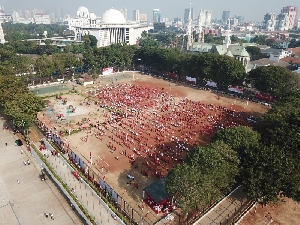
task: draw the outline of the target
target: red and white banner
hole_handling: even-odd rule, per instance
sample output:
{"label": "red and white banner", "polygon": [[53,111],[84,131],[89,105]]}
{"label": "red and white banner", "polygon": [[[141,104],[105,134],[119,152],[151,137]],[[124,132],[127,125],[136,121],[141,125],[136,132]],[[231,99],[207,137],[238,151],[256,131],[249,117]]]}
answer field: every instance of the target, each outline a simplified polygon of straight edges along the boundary
{"label": "red and white banner", "polygon": [[206,86],[215,87],[217,87],[217,83],[211,81],[207,81]]}
{"label": "red and white banner", "polygon": [[234,92],[238,93],[243,94],[244,90],[244,88],[242,87],[236,86],[232,86],[232,85],[228,87],[228,90]]}
{"label": "red and white banner", "polygon": [[186,76],[186,80],[191,82],[195,82],[196,85],[196,78],[194,78]]}
{"label": "red and white banner", "polygon": [[114,72],[114,71],[113,67],[107,67],[109,68],[104,68],[102,71],[102,75],[106,76],[107,75],[113,74]]}

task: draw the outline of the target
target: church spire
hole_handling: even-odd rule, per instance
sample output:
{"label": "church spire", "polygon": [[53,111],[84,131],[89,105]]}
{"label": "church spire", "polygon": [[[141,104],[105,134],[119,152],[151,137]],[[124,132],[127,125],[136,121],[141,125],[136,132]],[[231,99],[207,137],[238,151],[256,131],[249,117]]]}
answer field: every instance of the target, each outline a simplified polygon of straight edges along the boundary
{"label": "church spire", "polygon": [[190,5],[189,12],[188,21],[187,34],[190,35],[192,34],[192,22],[191,7],[191,2]]}
{"label": "church spire", "polygon": [[228,50],[229,46],[231,43],[231,34],[230,36],[231,32],[230,28],[231,29],[230,27],[232,25],[230,23],[230,19],[228,19],[228,30],[227,28],[226,32],[225,42],[227,50]]}
{"label": "church spire", "polygon": [[6,42],[4,36],[3,29],[2,28],[2,24],[0,21],[0,43],[3,44]]}

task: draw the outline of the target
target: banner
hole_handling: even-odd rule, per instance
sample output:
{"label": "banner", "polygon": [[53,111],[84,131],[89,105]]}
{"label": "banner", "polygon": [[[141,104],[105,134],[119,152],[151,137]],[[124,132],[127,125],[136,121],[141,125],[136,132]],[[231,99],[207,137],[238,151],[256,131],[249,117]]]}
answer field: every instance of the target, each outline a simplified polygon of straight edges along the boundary
{"label": "banner", "polygon": [[260,93],[256,93],[256,95],[255,95],[257,99],[268,101],[273,101],[274,100],[273,96],[266,94]]}
{"label": "banner", "polygon": [[215,87],[216,88],[217,87],[217,83],[211,81],[207,81],[206,85],[205,83],[206,86]]}
{"label": "banner", "polygon": [[196,78],[194,78],[186,76],[186,80],[191,82],[195,82],[196,85]]}
{"label": "banner", "polygon": [[228,90],[234,92],[238,93],[243,94],[244,90],[244,88],[237,86],[232,86],[232,85],[228,87]]}
{"label": "banner", "polygon": [[114,72],[114,71],[113,67],[107,67],[109,68],[104,68],[102,71],[102,75],[106,76],[107,75],[113,74]]}

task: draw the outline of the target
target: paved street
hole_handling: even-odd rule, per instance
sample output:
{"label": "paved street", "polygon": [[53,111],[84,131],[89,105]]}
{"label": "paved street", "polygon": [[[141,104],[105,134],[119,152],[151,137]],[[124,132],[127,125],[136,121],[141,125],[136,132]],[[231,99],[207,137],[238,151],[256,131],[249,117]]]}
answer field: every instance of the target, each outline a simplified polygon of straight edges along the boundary
{"label": "paved street", "polygon": [[[75,176],[71,173],[72,171],[71,167],[68,165],[62,157],[53,156],[48,148],[47,152],[44,149],[41,153],[50,155],[46,158],[51,165],[55,170],[58,175],[64,180],[71,190],[73,189],[75,194],[77,198],[81,203],[89,212],[93,216],[97,222],[97,224],[124,224],[119,218],[114,219],[115,214],[108,208],[103,204],[101,199],[95,193],[85,182],[81,182],[75,178]],[[38,148],[38,143],[36,143],[36,144]]]}
{"label": "paved street", "polygon": [[[21,147],[15,145],[15,140],[9,131],[4,131],[1,126],[0,135],[0,217],[0,224],[5,224],[14,225],[20,224],[24,225],[57,224],[71,225],[72,224],[82,224],[82,223],[71,208],[70,205],[60,193],[54,184],[49,179],[45,181],[41,181],[38,176],[40,172],[40,166],[23,146],[24,152],[21,152]],[[54,220],[45,217],[43,213],[52,213]],[[23,161],[31,159],[31,164],[25,166]],[[0,119],[1,124],[4,122]]]}
{"label": "paved street", "polygon": [[234,190],[231,194],[222,200],[214,207],[204,215],[196,222],[195,221],[194,225],[218,225],[223,224],[226,219],[230,218],[234,213],[236,208],[237,210],[241,205],[241,203],[247,201],[247,200],[246,196],[244,192],[242,192],[241,188],[239,188]]}

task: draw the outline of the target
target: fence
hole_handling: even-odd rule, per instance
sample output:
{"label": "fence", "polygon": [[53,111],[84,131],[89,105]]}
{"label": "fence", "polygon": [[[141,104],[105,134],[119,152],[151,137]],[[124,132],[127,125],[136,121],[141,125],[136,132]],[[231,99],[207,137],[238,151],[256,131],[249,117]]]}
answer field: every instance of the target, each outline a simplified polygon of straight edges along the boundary
{"label": "fence", "polygon": [[[55,133],[48,129],[43,122],[36,119],[36,123],[38,127],[48,139],[56,145],[64,154],[68,154],[69,160],[86,176],[88,180],[92,182],[94,185],[102,194],[104,196],[118,209],[121,214],[128,218],[130,223],[140,225],[138,224],[149,225],[155,222],[147,220],[142,216],[135,210],[116,192],[106,183],[102,177],[99,177],[99,173],[97,173],[92,169],[88,166],[89,164],[88,160],[84,160],[80,157],[75,152],[70,149],[68,144],[61,140],[59,136]],[[44,138],[43,140],[46,148],[52,151],[56,151],[55,150],[52,145]],[[111,210],[103,200],[98,196],[106,207],[111,211]],[[108,167],[106,170],[109,170],[109,164]]]}

